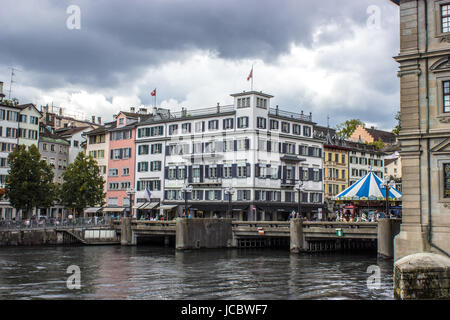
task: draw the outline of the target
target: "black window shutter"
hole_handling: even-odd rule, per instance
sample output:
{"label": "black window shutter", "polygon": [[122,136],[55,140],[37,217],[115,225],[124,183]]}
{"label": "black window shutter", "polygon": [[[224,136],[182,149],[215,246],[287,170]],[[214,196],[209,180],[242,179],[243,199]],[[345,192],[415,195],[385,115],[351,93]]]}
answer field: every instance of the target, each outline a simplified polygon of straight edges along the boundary
{"label": "black window shutter", "polygon": [[226,129],[226,119],[223,119],[223,129]]}
{"label": "black window shutter", "polygon": [[222,200],[222,192],[223,191],[219,190],[215,192],[217,192],[217,200]]}
{"label": "black window shutter", "polygon": [[202,165],[200,165],[200,182],[203,182],[204,172],[203,173],[204,166]]}
{"label": "black window shutter", "polygon": [[237,151],[237,140],[234,140],[234,151]]}
{"label": "black window shutter", "polygon": [[192,166],[188,166],[188,182],[191,183],[192,183],[193,180],[192,177],[193,179],[192,174]]}
{"label": "black window shutter", "polygon": [[231,122],[230,129],[233,129],[234,127],[234,119],[232,118],[231,117],[230,122]]}
{"label": "black window shutter", "polygon": [[270,152],[271,152],[271,142],[269,139],[267,142],[267,151]]}
{"label": "black window shutter", "polygon": [[206,131],[205,130],[205,121],[202,121],[202,132]]}
{"label": "black window shutter", "polygon": [[245,150],[249,150],[250,146],[250,141],[247,137],[245,140]]}
{"label": "black window shutter", "polygon": [[283,166],[283,171],[282,175],[283,173],[282,180],[283,178],[283,183],[285,183],[287,174],[287,167],[285,166]]}
{"label": "black window shutter", "polygon": [[310,180],[310,181],[314,179],[314,169],[312,168],[308,168],[308,180]]}
{"label": "black window shutter", "polygon": [[308,156],[312,156],[313,154],[313,148],[312,147],[308,147]]}
{"label": "black window shutter", "polygon": [[203,190],[199,190],[198,192],[199,198],[199,200],[203,200],[203,196],[204,192]]}
{"label": "black window shutter", "polygon": [[178,180],[179,178],[179,172],[178,167],[175,167],[175,179]]}
{"label": "black window shutter", "polygon": [[168,190],[164,191],[164,198],[167,199],[168,199],[168,191],[166,191]]}
{"label": "black window shutter", "polygon": [[279,146],[278,150],[279,148],[278,152],[281,153],[282,153],[282,144],[280,141],[278,145]]}
{"label": "black window shutter", "polygon": [[217,167],[217,174],[218,178],[222,178],[223,176],[223,164],[219,164]]}
{"label": "black window shutter", "polygon": [[301,180],[302,182],[303,178],[303,169],[301,166],[299,169],[299,180]]}
{"label": "black window shutter", "polygon": [[319,169],[319,181],[322,181],[323,169]]}
{"label": "black window shutter", "polygon": [[166,155],[170,155],[170,150],[169,146],[166,146],[166,151],[165,149]]}
{"label": "black window shutter", "polygon": [[168,167],[165,167],[164,171],[164,175],[165,179],[168,179]]}
{"label": "black window shutter", "polygon": [[296,169],[294,166],[292,169],[292,181],[295,181],[295,176],[296,178],[295,172],[296,174]]}
{"label": "black window shutter", "polygon": [[322,149],[319,148],[319,156],[321,159],[322,155]]}
{"label": "black window shutter", "polygon": [[235,178],[237,175],[237,164],[232,164],[232,178]]}
{"label": "black window shutter", "polygon": [[255,200],[260,200],[260,191],[259,190],[255,190]]}
{"label": "black window shutter", "polygon": [[322,196],[323,196],[321,192],[319,195],[319,202],[322,203]]}
{"label": "black window shutter", "polygon": [[282,168],[280,165],[278,168],[278,179],[281,179],[281,174]]}
{"label": "black window shutter", "polygon": [[209,165],[205,165],[205,178],[209,178]]}
{"label": "black window shutter", "polygon": [[251,177],[251,166],[248,162],[246,165],[246,177]]}
{"label": "black window shutter", "polygon": [[258,164],[255,164],[255,177],[260,177],[260,168]]}

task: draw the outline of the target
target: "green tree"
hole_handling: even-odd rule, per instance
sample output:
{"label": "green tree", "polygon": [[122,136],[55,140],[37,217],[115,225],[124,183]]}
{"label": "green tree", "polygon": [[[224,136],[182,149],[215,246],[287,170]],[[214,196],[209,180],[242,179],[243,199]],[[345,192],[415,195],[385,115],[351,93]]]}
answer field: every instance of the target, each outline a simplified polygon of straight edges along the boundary
{"label": "green tree", "polygon": [[397,120],[397,124],[392,131],[394,134],[398,136],[400,132],[401,128],[401,113],[402,112],[398,111],[395,117],[395,120]]}
{"label": "green tree", "polygon": [[50,166],[45,161],[40,159],[41,155],[35,145],[31,145],[27,151],[26,145],[20,145],[9,154],[8,159],[10,167],[9,174],[7,178],[5,195],[9,200],[12,206],[18,210],[22,209],[23,218],[28,218],[33,208],[47,208],[52,205],[56,197],[57,189],[53,181],[54,174]]}
{"label": "green tree", "polygon": [[98,205],[104,205],[105,194],[103,191],[105,181],[104,180],[97,162],[90,156],[86,156],[83,152],[80,152],[73,163],[69,165],[63,175],[63,183],[61,187],[60,197],[62,204],[76,213],[81,214],[86,207],[92,207]]}
{"label": "green tree", "polygon": [[365,128],[365,123],[358,119],[350,119],[338,125],[337,126],[337,135],[338,135],[346,139],[348,139],[353,133],[359,125],[361,125]]}
{"label": "green tree", "polygon": [[377,149],[381,149],[385,147],[385,143],[380,139],[379,139],[376,141],[367,143],[368,145],[372,145],[376,146]]}

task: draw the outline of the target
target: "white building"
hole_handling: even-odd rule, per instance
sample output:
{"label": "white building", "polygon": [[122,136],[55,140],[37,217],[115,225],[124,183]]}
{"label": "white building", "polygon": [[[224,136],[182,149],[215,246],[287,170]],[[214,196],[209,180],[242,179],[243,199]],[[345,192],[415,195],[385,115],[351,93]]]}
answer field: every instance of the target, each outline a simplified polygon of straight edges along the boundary
{"label": "white building", "polygon": [[[145,186],[150,190],[152,199],[146,208],[160,208],[160,213],[165,213],[165,209],[171,209],[169,216],[180,215],[184,209],[184,198],[183,185],[188,184],[194,189],[186,195],[191,212],[199,217],[226,216],[229,203],[225,190],[230,187],[235,191],[231,200],[233,217],[242,220],[285,220],[290,212],[297,209],[298,193],[294,187],[299,181],[303,181],[305,187],[302,197],[302,213],[314,213],[323,207],[322,160],[323,143],[313,137],[313,124],[311,115],[297,114],[270,107],[271,95],[252,91],[230,95],[235,99],[233,105],[194,110],[184,110],[172,114],[167,110],[155,110],[152,117],[137,125],[136,150],[136,208],[141,207],[146,198]],[[160,207],[155,205],[158,200]]]}
{"label": "white building", "polygon": [[69,164],[74,162],[75,159],[80,152],[84,150],[82,144],[86,139],[84,134],[95,128],[91,125],[87,126],[62,128],[61,129],[55,130],[55,134],[60,135],[64,139],[68,140],[70,142],[69,155]]}

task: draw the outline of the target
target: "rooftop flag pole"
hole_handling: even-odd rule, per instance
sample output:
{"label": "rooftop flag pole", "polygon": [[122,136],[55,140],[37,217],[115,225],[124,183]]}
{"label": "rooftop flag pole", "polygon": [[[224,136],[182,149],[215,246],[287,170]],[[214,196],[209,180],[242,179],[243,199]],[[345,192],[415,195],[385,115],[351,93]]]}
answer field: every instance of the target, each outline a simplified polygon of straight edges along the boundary
{"label": "rooftop flag pole", "polygon": [[250,73],[248,77],[247,76],[247,80],[248,82],[251,78],[251,91],[253,91],[253,66],[252,64],[252,68]]}
{"label": "rooftop flag pole", "polygon": [[151,92],[151,96],[154,96],[154,106],[156,109],[156,88]]}

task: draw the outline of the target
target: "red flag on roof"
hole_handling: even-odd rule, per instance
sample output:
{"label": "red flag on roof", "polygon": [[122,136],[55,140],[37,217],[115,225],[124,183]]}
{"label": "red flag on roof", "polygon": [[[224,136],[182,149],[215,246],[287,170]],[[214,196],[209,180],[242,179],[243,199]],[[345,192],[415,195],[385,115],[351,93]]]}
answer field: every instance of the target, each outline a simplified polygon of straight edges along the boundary
{"label": "red flag on roof", "polygon": [[156,96],[156,88],[151,92],[151,96]]}
{"label": "red flag on roof", "polygon": [[248,77],[247,76],[247,81],[249,81],[252,77],[253,67],[252,67],[251,71]]}

